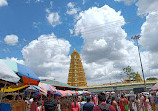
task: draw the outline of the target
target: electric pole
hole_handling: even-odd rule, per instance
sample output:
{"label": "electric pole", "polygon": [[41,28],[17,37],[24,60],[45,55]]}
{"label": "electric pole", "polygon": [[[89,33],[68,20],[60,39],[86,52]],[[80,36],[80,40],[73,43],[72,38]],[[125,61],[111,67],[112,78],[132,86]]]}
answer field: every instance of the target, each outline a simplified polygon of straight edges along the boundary
{"label": "electric pole", "polygon": [[131,39],[136,40],[138,50],[139,56],[141,67],[143,77],[144,83],[144,88],[146,91],[146,86],[144,72],[142,62],[140,52],[138,41],[138,39],[142,36],[140,35],[136,35],[132,37],[131,38]]}

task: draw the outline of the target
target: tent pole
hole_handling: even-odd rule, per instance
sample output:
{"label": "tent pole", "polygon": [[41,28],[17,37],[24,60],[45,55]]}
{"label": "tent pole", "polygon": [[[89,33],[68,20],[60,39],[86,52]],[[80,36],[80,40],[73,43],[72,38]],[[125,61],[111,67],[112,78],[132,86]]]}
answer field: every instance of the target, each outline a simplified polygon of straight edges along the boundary
{"label": "tent pole", "polygon": [[6,88],[7,82],[5,82],[5,86],[4,86],[2,94],[0,100],[0,104],[3,98],[3,96],[5,92],[4,91]]}

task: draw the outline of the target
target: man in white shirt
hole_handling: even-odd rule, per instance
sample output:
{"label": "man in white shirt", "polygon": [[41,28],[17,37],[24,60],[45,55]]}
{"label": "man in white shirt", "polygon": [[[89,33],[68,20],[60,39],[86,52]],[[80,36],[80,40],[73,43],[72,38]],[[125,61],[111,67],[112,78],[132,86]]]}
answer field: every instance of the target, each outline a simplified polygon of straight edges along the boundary
{"label": "man in white shirt", "polygon": [[144,111],[143,101],[144,99],[144,95],[143,97],[141,93],[140,96],[140,109],[142,109]]}

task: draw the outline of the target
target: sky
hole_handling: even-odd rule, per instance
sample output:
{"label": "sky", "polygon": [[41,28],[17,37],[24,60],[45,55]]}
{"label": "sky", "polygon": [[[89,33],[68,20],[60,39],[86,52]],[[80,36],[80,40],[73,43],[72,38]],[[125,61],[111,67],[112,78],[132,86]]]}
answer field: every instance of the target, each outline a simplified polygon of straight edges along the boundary
{"label": "sky", "polygon": [[[157,57],[158,53],[158,11],[158,0],[83,0],[12,0],[0,0],[0,58],[5,59],[12,60],[25,65],[32,69],[40,78],[54,79],[61,82],[67,83],[67,79],[68,75],[71,56],[70,56],[74,49],[80,53],[88,84],[89,85],[103,84],[113,82],[121,82],[121,77],[120,75],[124,67],[131,66],[134,71],[138,72],[142,75],[136,42],[130,38],[136,35],[140,35],[139,44],[144,71],[145,78],[152,77],[157,77],[158,69]],[[125,79],[127,75],[123,74],[123,79]]]}

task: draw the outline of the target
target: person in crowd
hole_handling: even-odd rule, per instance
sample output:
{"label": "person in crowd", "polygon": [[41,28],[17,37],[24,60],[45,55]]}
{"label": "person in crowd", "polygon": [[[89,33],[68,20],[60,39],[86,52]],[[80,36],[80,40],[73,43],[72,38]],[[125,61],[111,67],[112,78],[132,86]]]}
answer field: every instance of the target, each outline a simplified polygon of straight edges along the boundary
{"label": "person in crowd", "polygon": [[83,99],[82,97],[81,102],[79,102],[80,108],[81,111],[83,111],[83,106],[86,102],[84,98]]}
{"label": "person in crowd", "polygon": [[16,100],[22,100],[20,96],[21,95],[17,95],[15,99]]}
{"label": "person in crowd", "polygon": [[42,102],[39,101],[38,100],[37,105],[36,111],[45,111],[45,109],[42,103]]}
{"label": "person in crowd", "polygon": [[140,109],[142,109],[144,111],[144,104],[143,106],[144,95],[143,97],[141,93],[140,96]]}
{"label": "person in crowd", "polygon": [[94,105],[95,105],[99,104],[97,103],[97,99],[96,95],[94,95],[93,100]]}
{"label": "person in crowd", "polygon": [[106,102],[109,104],[111,104],[112,100],[111,95],[108,96],[110,97],[108,97]]}
{"label": "person in crowd", "polygon": [[127,98],[125,96],[124,98],[124,103],[123,101],[125,110],[126,111],[130,110],[129,109],[129,103]]}
{"label": "person in crowd", "polygon": [[47,92],[47,98],[46,98],[44,103],[45,111],[55,111],[55,110],[57,106],[57,101],[53,98],[53,94],[52,94],[49,92]]}
{"label": "person in crowd", "polygon": [[155,92],[154,104],[155,102],[155,110],[158,111],[158,97]]}
{"label": "person in crowd", "polygon": [[153,111],[155,111],[155,104],[154,99],[156,95],[156,93],[151,93],[150,99],[152,108]]}
{"label": "person in crowd", "polygon": [[30,111],[36,111],[37,105],[37,100],[38,100],[35,96],[33,99],[33,103],[32,101],[30,108]]}
{"label": "person in crowd", "polygon": [[120,98],[118,94],[117,95],[115,98],[115,102],[116,101],[118,105],[119,103]]}
{"label": "person in crowd", "polygon": [[136,98],[134,102],[136,107],[137,111],[140,111],[140,101],[137,95]]}
{"label": "person in crowd", "polygon": [[119,104],[121,111],[125,111],[124,104],[124,95],[121,95],[121,100],[120,98]]}
{"label": "person in crowd", "polygon": [[132,106],[133,102],[132,100],[131,97],[128,97],[128,102],[130,111],[134,111],[133,104]]}
{"label": "person in crowd", "polygon": [[65,98],[61,98],[60,105],[61,109],[60,107],[61,111],[70,111],[71,109],[71,102],[69,98],[68,100],[66,96]]}
{"label": "person in crowd", "polygon": [[88,96],[86,98],[87,104],[86,102],[83,106],[83,111],[92,111],[94,106],[94,104],[90,102],[91,98],[92,97]]}
{"label": "person in crowd", "polygon": [[71,110],[69,111],[80,111],[80,107],[78,103],[77,102],[77,96],[74,96],[73,101],[71,104]]}
{"label": "person in crowd", "polygon": [[118,111],[118,105],[115,99],[115,97],[112,97],[112,102],[111,103],[115,109],[117,111]]}
{"label": "person in crowd", "polygon": [[145,109],[145,111],[151,111],[151,108],[150,103],[148,98],[144,95],[143,105]]}
{"label": "person in crowd", "polygon": [[107,110],[112,111],[116,111],[114,107],[112,105],[105,103],[106,99],[106,95],[103,93],[99,93],[98,96],[98,103],[99,105],[93,107],[93,111],[98,111]]}

